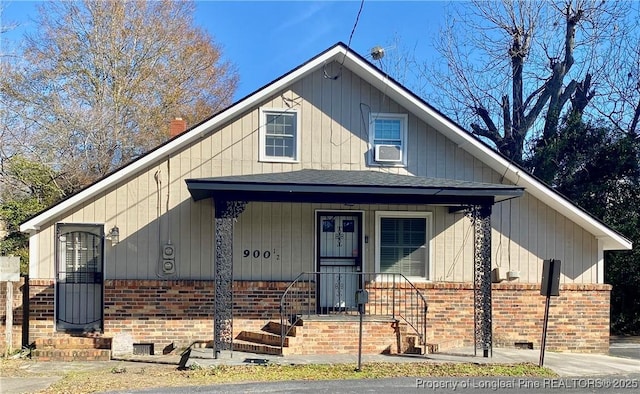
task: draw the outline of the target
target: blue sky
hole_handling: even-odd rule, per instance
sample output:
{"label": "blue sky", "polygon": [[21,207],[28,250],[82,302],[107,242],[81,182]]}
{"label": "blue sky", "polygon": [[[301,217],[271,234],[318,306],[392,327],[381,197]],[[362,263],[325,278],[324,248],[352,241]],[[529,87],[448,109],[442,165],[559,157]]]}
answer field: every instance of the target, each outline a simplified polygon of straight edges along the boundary
{"label": "blue sky", "polygon": [[[223,48],[224,56],[235,64],[240,76],[240,83],[235,98],[243,97],[299,65],[339,41],[347,43],[360,5],[359,1],[197,1],[196,23],[208,31]],[[351,48],[365,57],[375,45],[383,46],[390,56],[404,47],[421,54],[422,59],[428,57],[433,39],[444,20],[445,1],[380,1],[366,0],[351,44]],[[36,1],[3,0],[2,24],[16,23],[18,27],[6,35],[3,40],[13,40],[21,34],[35,27],[31,20],[36,16]],[[401,38],[401,48],[395,47],[395,38]]]}

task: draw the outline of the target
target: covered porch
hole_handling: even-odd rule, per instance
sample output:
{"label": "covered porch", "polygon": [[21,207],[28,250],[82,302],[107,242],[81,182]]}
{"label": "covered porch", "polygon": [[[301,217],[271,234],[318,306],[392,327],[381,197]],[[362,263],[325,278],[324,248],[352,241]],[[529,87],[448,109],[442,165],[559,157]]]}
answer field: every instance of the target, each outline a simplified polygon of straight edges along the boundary
{"label": "covered porch", "polygon": [[[387,204],[421,206],[426,205],[444,207],[451,213],[463,213],[471,220],[473,231],[473,285],[474,337],[475,349],[481,349],[485,357],[490,354],[493,344],[491,325],[491,210],[494,203],[521,196],[524,188],[515,186],[444,179],[436,179],[369,171],[300,170],[292,172],[185,180],[192,197],[195,201],[212,198],[215,205],[215,268],[214,347],[216,352],[233,349],[234,293],[233,287],[234,247],[233,225],[249,202],[270,202],[340,204],[347,209],[358,204]],[[408,278],[388,280],[389,270],[362,270],[363,256],[359,253],[337,259],[333,256],[322,256],[322,225],[330,232],[333,224],[321,214],[333,213],[327,210],[314,214],[318,232],[313,244],[316,266],[304,274],[308,299],[313,295],[315,314],[353,310],[352,290],[374,286],[377,291],[397,291],[399,282],[405,281],[403,288],[412,288],[413,300],[411,310],[426,309],[428,301]],[[282,318],[281,341],[285,341],[286,334],[283,330],[290,330],[292,320],[303,313],[291,309],[286,297],[291,291],[283,291],[279,307]],[[325,284],[349,278],[356,285],[343,287],[343,295],[349,297],[336,303],[330,291],[322,293],[320,275],[333,280],[324,280]],[[419,341],[423,342],[427,324],[422,322],[419,312],[415,317],[406,313],[400,316],[417,333]],[[396,316],[396,303],[387,299],[379,305],[387,304],[384,315]],[[358,223],[358,216],[353,218],[345,217],[342,222],[352,233],[352,220]],[[357,242],[368,242],[361,233]],[[323,303],[332,308],[322,310]],[[351,266],[346,269],[337,266]]]}

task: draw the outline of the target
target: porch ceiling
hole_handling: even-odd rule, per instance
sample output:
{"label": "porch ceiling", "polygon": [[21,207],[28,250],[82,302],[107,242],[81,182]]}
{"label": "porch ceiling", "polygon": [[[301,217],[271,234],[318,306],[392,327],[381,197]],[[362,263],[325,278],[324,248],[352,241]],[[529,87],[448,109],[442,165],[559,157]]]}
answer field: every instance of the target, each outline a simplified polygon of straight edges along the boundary
{"label": "porch ceiling", "polygon": [[469,204],[491,204],[504,200],[521,196],[524,191],[523,187],[499,184],[482,183],[448,179],[429,178],[372,171],[315,170],[307,169],[291,172],[205,178],[186,180],[187,187],[193,199],[197,201],[208,198],[232,201],[308,202],[323,203],[371,203],[464,205]]}

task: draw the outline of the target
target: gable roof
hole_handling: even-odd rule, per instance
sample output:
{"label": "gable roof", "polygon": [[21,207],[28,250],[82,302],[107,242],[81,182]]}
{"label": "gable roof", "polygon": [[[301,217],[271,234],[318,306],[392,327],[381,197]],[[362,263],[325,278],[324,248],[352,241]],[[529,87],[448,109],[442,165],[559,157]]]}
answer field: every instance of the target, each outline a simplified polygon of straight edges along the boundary
{"label": "gable roof", "polygon": [[36,231],[45,223],[77,206],[83,202],[150,165],[208,134],[234,117],[256,105],[276,92],[333,61],[337,61],[377,89],[385,91],[386,95],[420,119],[433,127],[461,148],[480,160],[514,184],[525,188],[528,192],[565,216],[595,236],[602,244],[604,250],[631,249],[633,243],[592,216],[515,164],[408,90],[361,56],[351,51],[342,43],[338,43],[286,74],[252,93],[190,129],[64,200],[40,213],[21,224],[20,230],[29,232]]}

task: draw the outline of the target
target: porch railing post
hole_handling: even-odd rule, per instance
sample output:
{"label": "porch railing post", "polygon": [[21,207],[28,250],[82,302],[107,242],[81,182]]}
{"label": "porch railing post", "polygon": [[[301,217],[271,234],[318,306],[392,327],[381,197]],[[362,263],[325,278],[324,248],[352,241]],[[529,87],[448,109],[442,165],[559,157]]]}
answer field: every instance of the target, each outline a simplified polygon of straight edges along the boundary
{"label": "porch railing post", "polygon": [[474,353],[479,347],[482,348],[484,357],[489,357],[490,352],[492,355],[492,305],[491,282],[491,205],[487,204],[482,204],[473,206],[468,209],[467,214],[471,218],[474,231],[474,331]]}
{"label": "porch railing post", "polygon": [[233,225],[235,220],[244,210],[247,202],[237,201],[215,200],[215,237],[216,245],[215,249],[214,272],[215,289],[213,330],[214,342],[213,350],[216,358],[222,350],[233,350],[233,230]]}
{"label": "porch railing post", "polygon": [[396,274],[393,274],[392,277],[393,284],[392,285],[392,316],[394,320],[396,317]]}

